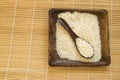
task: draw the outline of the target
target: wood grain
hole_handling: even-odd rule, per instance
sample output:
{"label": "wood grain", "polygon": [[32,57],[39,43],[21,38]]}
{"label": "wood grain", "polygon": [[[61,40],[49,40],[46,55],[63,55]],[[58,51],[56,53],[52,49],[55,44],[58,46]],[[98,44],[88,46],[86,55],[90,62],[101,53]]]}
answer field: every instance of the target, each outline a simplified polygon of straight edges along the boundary
{"label": "wood grain", "polygon": [[[74,0],[74,4],[72,0],[43,0],[37,0],[34,3],[35,0],[17,0],[17,6],[16,4],[16,0],[0,0],[0,51],[0,80],[5,80],[5,76],[7,75],[6,80],[35,80],[76,80],[81,80],[79,79],[86,80],[120,80],[120,76],[119,78],[120,72],[120,46],[120,27],[119,29],[120,23],[120,0],[86,0]],[[60,8],[73,8],[80,9],[82,8],[87,9],[94,8],[98,9],[104,8],[108,10],[109,12],[109,24],[111,28],[110,31],[110,36],[111,42],[110,40],[111,48],[112,63],[110,66],[106,67],[85,67],[75,68],[77,67],[71,68],[63,68],[65,67],[52,68],[48,66],[48,60],[47,62],[48,56],[48,11],[51,7]],[[32,44],[30,44],[30,42],[32,26],[33,26],[32,39]],[[13,31],[12,45],[9,43],[11,43],[11,39],[12,29]],[[15,4],[16,6],[16,11],[15,15],[14,15],[15,9]],[[28,58],[29,52],[30,54],[30,61]],[[9,54],[11,53],[10,59],[9,58]],[[9,67],[8,64],[8,58],[9,60]],[[35,3],[35,10],[34,9],[34,4]],[[26,75],[27,73],[27,69],[28,71],[28,75]],[[33,11],[34,13],[34,18],[33,15]],[[15,20],[14,22],[14,17],[15,16]],[[29,65],[28,67],[28,63],[29,61]],[[14,26],[14,31],[13,29]],[[11,48],[11,52],[10,51]]]}

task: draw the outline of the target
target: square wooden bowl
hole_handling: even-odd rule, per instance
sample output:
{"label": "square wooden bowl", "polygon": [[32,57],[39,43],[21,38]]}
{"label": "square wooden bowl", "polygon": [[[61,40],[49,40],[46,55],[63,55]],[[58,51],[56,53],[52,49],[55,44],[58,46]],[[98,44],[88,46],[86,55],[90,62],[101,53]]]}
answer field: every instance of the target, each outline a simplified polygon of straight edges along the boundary
{"label": "square wooden bowl", "polygon": [[[107,66],[109,65],[111,61],[110,60],[110,55],[109,40],[109,31],[108,16],[108,12],[106,10],[102,9],[62,9],[52,8],[54,9],[50,9],[49,12],[49,65],[52,66],[75,66],[73,67],[80,66],[86,66],[84,65],[89,66],[87,65],[92,66]],[[101,49],[102,57],[100,61],[96,62],[86,63],[87,62],[76,61],[65,59],[60,58],[56,50],[56,22],[58,17],[57,16],[58,14],[62,12],[67,12],[65,11],[74,12],[72,11],[77,11],[82,13],[86,12],[87,13],[93,14],[97,16],[98,16],[98,18],[100,29],[100,33],[101,45]]]}

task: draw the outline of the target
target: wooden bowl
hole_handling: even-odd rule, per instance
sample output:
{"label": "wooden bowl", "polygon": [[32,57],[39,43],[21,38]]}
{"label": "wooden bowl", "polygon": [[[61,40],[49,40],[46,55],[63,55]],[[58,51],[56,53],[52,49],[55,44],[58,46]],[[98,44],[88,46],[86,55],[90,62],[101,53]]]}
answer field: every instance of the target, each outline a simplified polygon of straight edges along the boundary
{"label": "wooden bowl", "polygon": [[[110,60],[110,54],[109,39],[109,31],[108,16],[108,12],[104,9],[64,9],[52,8],[54,9],[50,9],[49,12],[49,56],[48,61],[49,59],[49,65],[52,66],[74,66],[72,67],[81,66],[86,66],[84,65],[89,66],[87,65],[92,66],[107,66],[109,65],[111,61]],[[77,11],[82,13],[84,12],[93,14],[99,17],[98,18],[100,28],[100,32],[101,46],[101,50],[102,56],[100,61],[96,62],[88,62],[90,63],[86,62],[76,61],[65,59],[60,58],[56,50],[56,27],[57,15],[62,12],[66,12],[67,11],[72,12]]]}

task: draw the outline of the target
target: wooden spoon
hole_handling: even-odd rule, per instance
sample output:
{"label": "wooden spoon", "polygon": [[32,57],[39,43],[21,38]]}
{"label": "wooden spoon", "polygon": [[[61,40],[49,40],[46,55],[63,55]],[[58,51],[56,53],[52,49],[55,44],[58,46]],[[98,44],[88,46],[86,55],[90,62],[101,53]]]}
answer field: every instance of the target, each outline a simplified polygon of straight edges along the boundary
{"label": "wooden spoon", "polygon": [[85,40],[81,38],[73,32],[73,31],[65,20],[61,18],[59,18],[58,17],[57,22],[60,23],[71,36],[75,44],[76,48],[82,57],[86,59],[91,59],[94,55],[94,49],[92,45],[88,42]]}

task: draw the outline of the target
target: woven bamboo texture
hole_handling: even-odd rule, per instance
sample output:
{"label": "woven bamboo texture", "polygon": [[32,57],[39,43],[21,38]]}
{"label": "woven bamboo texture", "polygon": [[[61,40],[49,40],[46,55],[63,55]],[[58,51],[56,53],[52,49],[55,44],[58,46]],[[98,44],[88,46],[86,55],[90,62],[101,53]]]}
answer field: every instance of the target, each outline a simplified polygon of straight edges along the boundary
{"label": "woven bamboo texture", "polygon": [[[120,0],[0,0],[0,80],[120,80]],[[51,8],[66,8],[87,9],[107,9],[109,12],[109,16],[110,36],[111,58],[111,65],[107,67],[71,67],[73,68],[67,67],[49,67],[48,64],[48,14],[48,10]]]}

